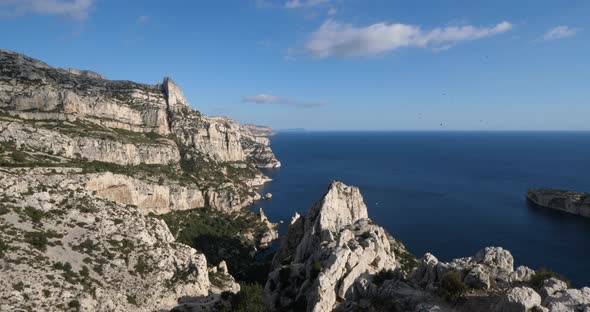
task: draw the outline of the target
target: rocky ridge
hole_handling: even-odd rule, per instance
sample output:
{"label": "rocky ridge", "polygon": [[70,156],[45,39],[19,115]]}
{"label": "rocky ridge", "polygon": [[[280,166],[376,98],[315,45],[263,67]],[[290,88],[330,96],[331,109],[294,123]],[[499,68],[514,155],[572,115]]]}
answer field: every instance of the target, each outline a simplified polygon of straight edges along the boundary
{"label": "rocky ridge", "polygon": [[[254,188],[269,180],[256,168],[272,168],[280,166],[271,150],[268,138],[253,134],[247,127],[227,118],[205,116],[191,109],[180,88],[167,76],[161,84],[149,85],[126,81],[112,81],[90,71],[53,68],[42,62],[10,51],[0,50],[0,142],[6,150],[27,153],[22,161],[56,167],[88,167],[89,163],[105,167],[103,171],[115,171],[140,179],[157,176],[172,184],[179,184],[191,190],[188,199],[178,198],[171,201],[189,203],[190,208],[210,207],[226,211],[236,211],[260,198]],[[108,198],[118,197],[121,189],[120,178],[112,175],[113,179],[102,178],[102,194]],[[152,202],[148,200],[136,200],[132,203],[149,210],[158,205],[158,212],[165,212],[160,203]],[[152,198],[166,198],[167,193],[157,194],[159,188],[152,188]],[[140,185],[135,185],[128,178],[124,184],[133,189],[146,189]],[[4,165],[10,160],[10,155],[4,154]],[[176,209],[179,205],[169,205],[167,209]],[[113,188],[116,194],[107,194]]]}
{"label": "rocky ridge", "polygon": [[500,247],[488,247],[481,250],[474,256],[442,262],[430,253],[418,261],[412,256],[382,228],[373,224],[367,216],[367,211],[358,189],[338,182],[332,182],[326,194],[304,217],[297,215],[293,218],[289,230],[273,260],[273,266],[264,290],[265,303],[273,311],[505,311],[590,311],[590,288],[569,289],[567,284],[543,271],[536,271],[524,266],[514,269],[514,259],[510,252]]}

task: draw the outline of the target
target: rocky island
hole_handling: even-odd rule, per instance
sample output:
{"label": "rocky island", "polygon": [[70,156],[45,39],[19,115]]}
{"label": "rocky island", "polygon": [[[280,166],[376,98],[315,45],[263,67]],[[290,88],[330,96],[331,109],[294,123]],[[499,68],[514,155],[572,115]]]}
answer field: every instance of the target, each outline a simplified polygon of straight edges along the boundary
{"label": "rocky island", "polygon": [[[372,221],[359,189],[333,180],[320,200],[303,216],[295,214],[278,249],[261,261],[254,260],[277,238],[277,232],[262,210],[255,212],[245,208],[262,198],[257,187],[270,180],[258,169],[280,167],[270,147],[271,129],[239,123],[223,117],[208,117],[190,108],[179,87],[169,77],[154,85],[109,80],[91,71],[55,68],[24,55],[0,49],[0,277],[0,311],[416,311],[590,311],[590,288],[570,289],[564,278],[552,272],[514,265],[512,253],[500,247],[485,247],[473,256],[444,262],[429,253],[416,259],[402,243]],[[543,203],[547,200],[536,192],[534,202]]]}
{"label": "rocky island", "polygon": [[535,205],[548,208],[562,211],[581,216],[590,218],[590,194],[578,192],[568,191],[553,189],[530,189],[527,193],[527,199]]}

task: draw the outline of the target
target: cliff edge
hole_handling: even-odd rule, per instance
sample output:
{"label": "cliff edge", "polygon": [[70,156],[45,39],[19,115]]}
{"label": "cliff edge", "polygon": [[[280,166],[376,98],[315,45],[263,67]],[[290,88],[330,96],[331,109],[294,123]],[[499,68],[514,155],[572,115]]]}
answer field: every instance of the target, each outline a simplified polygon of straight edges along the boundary
{"label": "cliff edge", "polygon": [[440,261],[429,252],[419,260],[409,254],[403,245],[368,218],[367,209],[358,188],[333,181],[324,196],[311,208],[306,216],[295,216],[273,260],[272,269],[264,289],[264,301],[271,311],[484,311],[508,312],[517,311],[546,311],[553,312],[590,310],[590,288],[570,289],[567,283],[554,273],[542,270],[536,271],[525,266],[514,267],[514,258],[510,252],[500,247],[486,247],[470,257],[455,259],[449,262]]}

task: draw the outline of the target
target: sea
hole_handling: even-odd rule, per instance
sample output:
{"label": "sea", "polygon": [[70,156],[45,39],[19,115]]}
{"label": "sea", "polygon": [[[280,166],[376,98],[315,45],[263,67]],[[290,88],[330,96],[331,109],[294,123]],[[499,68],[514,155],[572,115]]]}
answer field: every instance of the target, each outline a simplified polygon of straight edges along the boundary
{"label": "sea", "polygon": [[528,204],[526,198],[527,188],[554,188],[590,192],[590,132],[298,132],[294,133],[280,133],[271,137],[272,148],[283,167],[264,171],[274,180],[264,186],[262,192],[272,192],[272,199],[256,202],[252,209],[263,208],[272,222],[282,222],[279,232],[284,234],[291,218],[297,212],[303,215],[325,193],[332,179],[359,187],[368,208],[369,217],[406,245],[409,251],[419,258],[428,252],[443,261],[470,256],[486,246],[501,246],[510,251],[515,259],[515,266],[525,265],[535,269],[544,268],[563,274],[575,287],[590,286],[590,219]]}

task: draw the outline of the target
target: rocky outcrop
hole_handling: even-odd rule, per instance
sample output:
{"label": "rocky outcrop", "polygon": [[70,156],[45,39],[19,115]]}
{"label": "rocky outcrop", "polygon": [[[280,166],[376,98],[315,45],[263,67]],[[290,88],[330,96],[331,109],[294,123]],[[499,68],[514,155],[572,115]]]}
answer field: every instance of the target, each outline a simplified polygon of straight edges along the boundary
{"label": "rocky outcrop", "polygon": [[[485,311],[583,311],[590,310],[590,288],[568,289],[566,283],[554,278],[549,278],[539,287],[539,277],[535,271],[525,266],[514,269],[514,258],[510,252],[500,247],[486,247],[471,257],[455,259],[449,262],[440,261],[429,252],[418,262],[396,241],[380,227],[373,224],[367,217],[367,209],[357,188],[347,186],[339,182],[332,182],[324,197],[303,217],[296,214],[273,260],[273,266],[264,290],[266,304],[273,311]],[[541,279],[548,272],[542,272]]]}
{"label": "rocky outcrop", "polygon": [[536,310],[541,311],[545,310],[541,306],[541,297],[532,289],[528,287],[516,287],[511,289],[503,296],[501,300],[496,306],[494,311],[499,312],[509,312],[532,311]]}
{"label": "rocky outcrop", "polygon": [[[102,200],[83,188],[68,176],[78,173],[79,169],[38,168],[25,170],[18,169],[0,169],[0,271],[3,277],[0,281],[0,311],[36,310],[53,311],[76,309],[84,311],[151,311],[175,307],[178,298],[186,296],[207,297],[213,289],[209,280],[206,260],[204,256],[188,246],[177,243],[163,221],[146,217],[136,208]],[[229,283],[226,290],[235,290],[236,285]]]}
{"label": "rocky outcrop", "polygon": [[281,246],[273,261],[273,268],[265,287],[265,299],[271,310],[316,311],[330,311],[341,301],[356,298],[357,294],[354,284],[361,276],[396,269],[397,263],[388,236],[382,228],[371,223],[367,216],[367,210],[358,188],[347,186],[339,182],[332,182],[327,192],[320,201],[311,208],[307,216],[293,220],[288,233],[283,239]]}
{"label": "rocky outcrop", "polygon": [[540,206],[562,211],[586,217],[590,217],[590,194],[578,192],[549,189],[530,189],[527,193],[527,199],[534,204]]}
{"label": "rocky outcrop", "polygon": [[279,237],[278,232],[276,229],[277,224],[271,223],[268,219],[262,208],[259,208],[258,217],[260,221],[267,229],[258,240],[257,243],[258,247],[263,249],[268,247]]}
{"label": "rocky outcrop", "polygon": [[518,281],[517,275],[513,275],[514,271],[513,266],[514,261],[512,255],[506,250],[500,247],[488,247],[478,252],[474,257],[460,258],[447,263],[443,262],[439,262],[437,258],[430,254],[427,254],[423,257],[417,270],[413,272],[411,278],[415,283],[424,288],[430,290],[436,289],[440,284],[445,275],[452,271],[461,273],[461,277],[467,286],[474,289],[480,289],[487,290],[491,288],[505,288],[510,286],[511,281]]}

